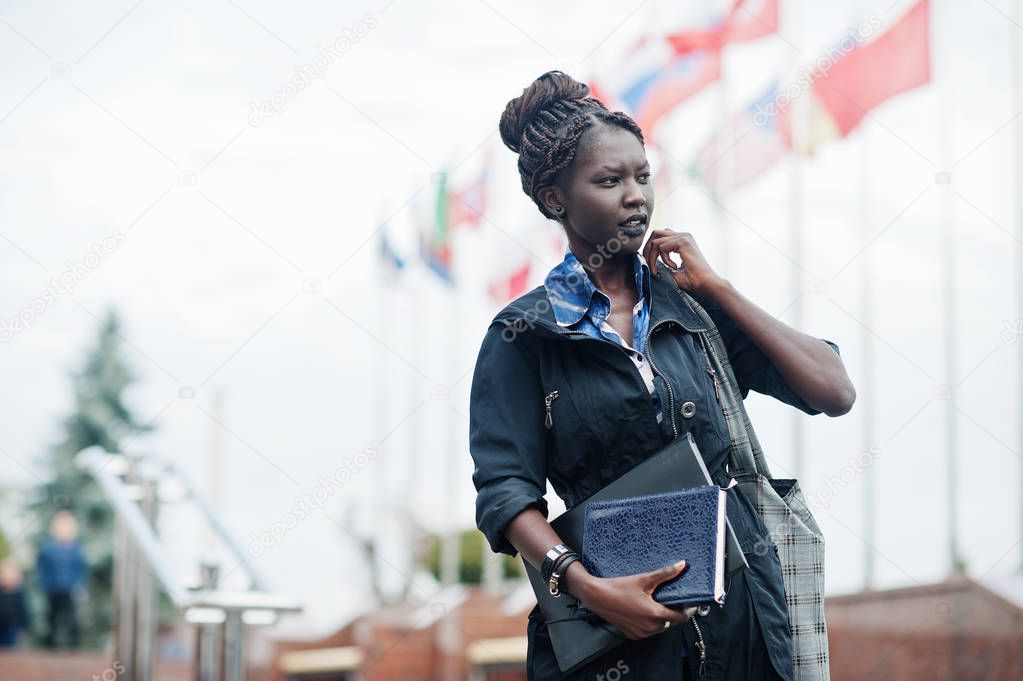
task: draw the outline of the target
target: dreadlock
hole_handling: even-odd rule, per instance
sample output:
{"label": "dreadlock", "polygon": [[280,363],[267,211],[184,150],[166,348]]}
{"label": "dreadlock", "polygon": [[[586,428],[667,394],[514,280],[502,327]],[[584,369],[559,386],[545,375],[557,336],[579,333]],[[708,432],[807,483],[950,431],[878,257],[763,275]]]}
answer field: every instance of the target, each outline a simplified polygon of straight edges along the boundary
{"label": "dreadlock", "polygon": [[571,164],[577,153],[580,139],[586,130],[599,123],[622,128],[631,132],[644,144],[644,137],[639,127],[631,117],[620,111],[610,112],[600,100],[589,96],[590,88],[559,70],[544,73],[525,89],[522,95],[508,102],[500,120],[499,128],[504,144],[519,155],[518,166],[523,191],[531,197],[545,217],[553,220],[557,217],[546,208],[540,198],[540,190],[554,184],[559,173]]}

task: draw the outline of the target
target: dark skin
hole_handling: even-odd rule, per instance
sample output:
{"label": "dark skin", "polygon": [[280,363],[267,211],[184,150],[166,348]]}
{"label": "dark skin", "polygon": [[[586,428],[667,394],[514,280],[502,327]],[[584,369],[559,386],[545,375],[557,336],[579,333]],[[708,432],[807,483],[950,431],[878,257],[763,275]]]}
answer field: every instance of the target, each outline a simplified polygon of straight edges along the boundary
{"label": "dark skin", "polygon": [[[714,299],[773,363],[787,383],[811,406],[833,417],[848,413],[855,400],[855,390],[840,357],[818,339],[791,328],[751,302],[709,266],[691,233],[654,229],[643,247],[644,226],[638,234],[619,225],[632,214],[653,214],[654,194],[644,147],[633,133],[620,128],[598,124],[585,132],[573,163],[560,174],[555,184],[541,191],[540,198],[555,215],[564,209],[561,219],[572,252],[582,264],[594,285],[611,299],[609,322],[624,340],[632,340],[632,310],[638,300],[633,275],[633,260],[640,247],[653,276],[671,275],[681,289]],[[595,578],[578,561],[570,565],[560,585],[590,609],[634,639],[661,633],[667,621],[673,625],[688,621],[695,609],[668,608],[651,598],[654,588],[685,570],[684,560],[654,571],[625,577]],[[530,508],[516,516],[506,528],[505,535],[528,562],[539,568],[549,547],[563,542],[540,511]],[[658,258],[682,269],[673,273],[657,262]]]}
{"label": "dark skin", "polygon": [[632,340],[632,310],[638,300],[633,273],[633,260],[642,243],[643,233],[629,235],[618,224],[633,214],[652,215],[655,200],[649,165],[643,146],[631,132],[617,127],[598,126],[587,131],[582,138],[574,162],[563,172],[556,185],[541,191],[541,199],[548,207],[563,206],[566,215],[560,221],[565,230],[571,250],[580,262],[597,288],[608,295],[612,305],[608,321],[624,340]]}

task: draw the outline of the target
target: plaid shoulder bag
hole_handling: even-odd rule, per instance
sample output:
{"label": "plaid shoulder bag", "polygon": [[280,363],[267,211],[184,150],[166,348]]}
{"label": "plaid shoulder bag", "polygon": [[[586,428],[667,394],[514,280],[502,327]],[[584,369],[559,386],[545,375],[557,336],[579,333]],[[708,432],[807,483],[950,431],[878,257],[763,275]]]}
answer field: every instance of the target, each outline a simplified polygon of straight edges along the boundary
{"label": "plaid shoulder bag", "polygon": [[690,295],[678,290],[709,328],[697,333],[712,368],[731,441],[729,473],[753,502],[778,550],[786,596],[793,649],[795,681],[830,681],[828,641],[824,609],[824,541],[823,536],[806,502],[797,480],[773,478],[747,413],[719,331],[706,311]]}

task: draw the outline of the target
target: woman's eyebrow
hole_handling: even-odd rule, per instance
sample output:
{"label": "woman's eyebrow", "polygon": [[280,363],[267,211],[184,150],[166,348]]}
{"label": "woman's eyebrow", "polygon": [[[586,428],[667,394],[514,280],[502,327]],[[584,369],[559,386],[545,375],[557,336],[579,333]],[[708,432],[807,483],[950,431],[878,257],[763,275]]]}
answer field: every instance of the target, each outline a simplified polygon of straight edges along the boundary
{"label": "woman's eyebrow", "polygon": [[[597,169],[600,171],[623,172],[624,168],[623,164],[606,164]],[[647,161],[637,167],[638,170],[646,169],[650,167],[649,161]]]}

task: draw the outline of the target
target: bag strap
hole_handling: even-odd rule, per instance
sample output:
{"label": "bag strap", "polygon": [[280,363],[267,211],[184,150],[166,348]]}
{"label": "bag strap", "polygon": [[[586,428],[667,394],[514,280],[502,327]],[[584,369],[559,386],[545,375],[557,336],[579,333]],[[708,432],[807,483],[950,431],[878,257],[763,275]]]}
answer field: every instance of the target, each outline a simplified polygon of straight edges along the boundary
{"label": "bag strap", "polygon": [[758,473],[768,478],[772,477],[761,447],[751,423],[720,332],[710,316],[695,298],[676,285],[676,290],[683,299],[697,313],[708,329],[696,332],[710,367],[713,371],[717,396],[723,411],[730,438],[730,474],[734,476],[746,473]]}

